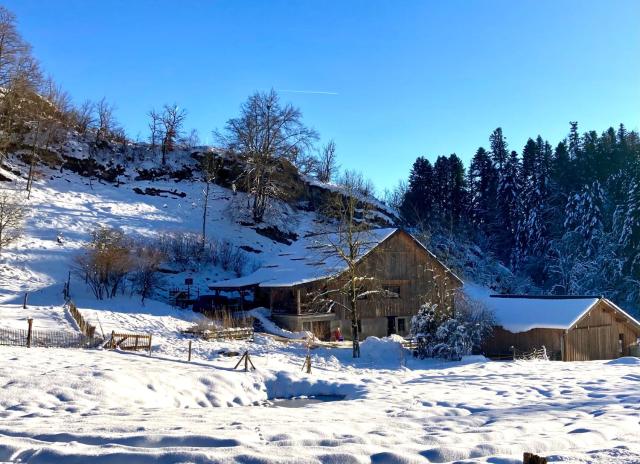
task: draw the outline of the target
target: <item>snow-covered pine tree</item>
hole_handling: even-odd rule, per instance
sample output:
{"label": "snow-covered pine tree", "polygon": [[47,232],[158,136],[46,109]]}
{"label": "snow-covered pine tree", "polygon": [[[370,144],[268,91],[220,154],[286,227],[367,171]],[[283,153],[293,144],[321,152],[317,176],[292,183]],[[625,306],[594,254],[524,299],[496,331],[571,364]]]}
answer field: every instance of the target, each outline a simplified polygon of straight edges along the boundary
{"label": "snow-covered pine tree", "polygon": [[619,241],[624,257],[624,270],[636,280],[640,282],[640,167],[636,166],[636,175],[631,179],[626,207],[626,214],[625,214]]}
{"label": "snow-covered pine tree", "polygon": [[579,206],[578,217],[580,220],[575,230],[581,235],[584,242],[585,251],[587,256],[592,256],[596,251],[597,247],[596,240],[603,231],[603,193],[599,182],[596,180],[590,186],[586,186],[581,196],[581,202]]}
{"label": "snow-covered pine tree", "polygon": [[487,225],[493,222],[492,214],[494,210],[495,201],[497,193],[497,175],[491,159],[485,148],[479,147],[472,160],[469,171],[470,208],[471,218],[474,225],[484,232],[486,232]]}
{"label": "snow-covered pine tree", "polygon": [[496,240],[496,245],[495,249],[496,255],[506,262],[512,254],[513,250],[518,223],[523,215],[520,206],[520,162],[516,151],[512,151],[510,155],[505,162],[499,177],[497,196],[497,221],[494,233]]}
{"label": "snow-covered pine tree", "polygon": [[516,235],[516,241],[512,261],[514,267],[520,269],[527,268],[528,272],[535,282],[541,282],[544,278],[544,258],[547,253],[550,240],[548,232],[548,224],[545,216],[548,212],[549,202],[549,180],[552,150],[549,144],[543,140],[539,135],[536,140],[536,149],[534,154],[533,169],[528,178],[523,179],[523,202],[526,206],[526,210],[518,224]]}

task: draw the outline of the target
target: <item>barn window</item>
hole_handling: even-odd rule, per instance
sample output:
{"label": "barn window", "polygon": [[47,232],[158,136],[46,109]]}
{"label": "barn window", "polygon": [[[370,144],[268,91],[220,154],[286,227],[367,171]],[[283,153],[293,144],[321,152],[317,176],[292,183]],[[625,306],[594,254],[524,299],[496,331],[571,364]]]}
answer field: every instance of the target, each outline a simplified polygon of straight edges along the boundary
{"label": "barn window", "polygon": [[383,285],[384,294],[386,298],[395,299],[400,298],[400,286],[398,285]]}
{"label": "barn window", "polygon": [[406,332],[406,322],[405,318],[398,318],[397,321],[397,325],[398,329],[397,330],[399,334],[405,334]]}

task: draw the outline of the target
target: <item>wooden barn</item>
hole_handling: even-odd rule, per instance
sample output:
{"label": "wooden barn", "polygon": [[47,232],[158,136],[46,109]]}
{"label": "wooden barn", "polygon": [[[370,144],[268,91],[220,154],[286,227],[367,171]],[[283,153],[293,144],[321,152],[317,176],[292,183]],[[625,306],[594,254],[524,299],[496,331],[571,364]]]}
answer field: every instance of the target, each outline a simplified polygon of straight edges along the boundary
{"label": "wooden barn", "polygon": [[529,352],[544,346],[552,360],[577,361],[612,359],[635,353],[640,335],[640,323],[627,313],[609,300],[602,297],[586,296],[536,296],[514,295],[492,295],[485,303],[495,313],[496,323],[492,336],[487,340],[483,348],[487,356],[511,356],[514,348],[517,352]]}
{"label": "wooden barn", "polygon": [[[215,283],[209,287],[217,293],[240,292],[243,296],[243,308],[264,306],[271,309],[272,317],[281,327],[293,331],[308,330],[327,340],[339,326],[344,337],[349,339],[351,331],[351,315],[336,305],[329,309],[317,307],[314,295],[339,285],[347,266],[332,251],[318,244],[322,242],[316,236],[296,241],[289,250],[248,276]],[[358,304],[360,316],[358,323],[361,339],[369,336],[408,335],[411,317],[416,314],[421,304],[427,301],[439,301],[444,298],[453,305],[454,290],[462,286],[462,281],[409,233],[397,228],[372,229],[356,265],[362,268],[362,274],[374,277],[379,287],[384,290],[384,296],[359,300]]]}

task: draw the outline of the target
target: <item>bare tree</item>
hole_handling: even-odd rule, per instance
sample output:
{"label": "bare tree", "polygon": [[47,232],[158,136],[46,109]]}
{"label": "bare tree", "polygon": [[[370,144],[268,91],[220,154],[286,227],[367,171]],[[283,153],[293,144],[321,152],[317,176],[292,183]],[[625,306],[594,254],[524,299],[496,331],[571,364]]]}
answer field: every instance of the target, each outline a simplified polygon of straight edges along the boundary
{"label": "bare tree", "polygon": [[0,87],[6,88],[15,78],[19,71],[20,66],[24,69],[26,65],[25,57],[30,57],[31,51],[30,46],[23,40],[18,31],[16,25],[16,19],[14,14],[4,7],[0,5]]}
{"label": "bare tree", "polygon": [[95,141],[96,145],[107,140],[107,138],[112,132],[116,124],[114,113],[114,107],[106,101],[104,97],[96,103],[95,107],[97,131],[96,132]]}
{"label": "bare tree", "polygon": [[4,191],[0,192],[0,253],[8,245],[21,236],[22,228],[26,214],[26,208],[23,203],[19,201],[15,192]]}
{"label": "bare tree", "polygon": [[149,121],[148,124],[149,132],[149,143],[150,141],[152,155],[155,155],[159,140],[161,139],[161,115],[153,109],[148,112]]}
{"label": "bare tree", "polygon": [[77,130],[80,135],[85,135],[90,127],[95,123],[94,114],[95,107],[93,103],[89,100],[85,100],[81,105],[73,110],[72,111],[74,122]]}
{"label": "bare tree", "polygon": [[206,239],[206,224],[207,214],[210,192],[210,184],[215,181],[219,171],[222,167],[222,158],[217,156],[211,151],[206,151],[202,160],[201,168],[205,185],[203,193],[203,207],[202,230],[202,249],[204,250]]}
{"label": "bare tree", "polygon": [[187,115],[186,110],[180,108],[175,104],[172,106],[164,105],[161,121],[163,128],[162,153],[162,165],[166,165],[166,154],[174,150],[175,148],[176,140],[179,138],[182,131],[182,127]]}
{"label": "bare tree", "polygon": [[258,223],[262,221],[270,199],[283,197],[284,192],[276,185],[274,174],[282,158],[293,161],[311,148],[312,144],[318,137],[315,131],[303,125],[301,111],[290,105],[281,105],[277,93],[272,89],[270,92],[258,92],[249,97],[246,102],[242,104],[239,117],[227,120],[224,133],[216,133],[223,144],[230,150],[240,154],[246,159],[246,166],[243,176],[247,191],[253,199],[251,208],[254,221]]}
{"label": "bare tree", "polygon": [[161,280],[159,276],[159,270],[160,266],[166,257],[162,252],[152,247],[146,246],[136,249],[134,283],[137,290],[141,297],[141,303],[144,304],[145,299],[151,296],[155,288],[161,284]]}
{"label": "bare tree", "polygon": [[191,150],[200,144],[200,138],[197,129],[192,129],[191,131],[184,141],[187,149]]}
{"label": "bare tree", "polygon": [[97,299],[111,298],[115,296],[123,284],[125,277],[134,267],[134,261],[132,255],[130,242],[122,231],[106,227],[98,227],[92,234],[92,241],[85,247],[85,252],[75,258],[75,266],[77,274],[85,280],[92,290]]}
{"label": "bare tree", "polygon": [[402,206],[408,187],[406,180],[401,179],[393,189],[385,189],[383,196],[384,203],[391,207],[397,212],[399,212]]}
{"label": "bare tree", "polygon": [[322,149],[317,162],[316,177],[322,182],[330,182],[333,177],[337,174],[338,166],[336,152],[336,146],[334,141],[330,140]]}
{"label": "bare tree", "polygon": [[345,271],[327,280],[326,287],[313,296],[312,304],[317,307],[331,308],[338,307],[350,316],[354,358],[360,357],[358,324],[360,319],[359,301],[366,299],[372,299],[385,293],[371,267],[360,266],[360,260],[375,244],[375,238],[370,221],[371,206],[365,195],[371,185],[359,174],[347,171],[340,181],[341,193],[334,195],[324,212],[328,216],[335,219],[335,231],[325,231],[316,238],[317,247],[335,258],[345,266]]}

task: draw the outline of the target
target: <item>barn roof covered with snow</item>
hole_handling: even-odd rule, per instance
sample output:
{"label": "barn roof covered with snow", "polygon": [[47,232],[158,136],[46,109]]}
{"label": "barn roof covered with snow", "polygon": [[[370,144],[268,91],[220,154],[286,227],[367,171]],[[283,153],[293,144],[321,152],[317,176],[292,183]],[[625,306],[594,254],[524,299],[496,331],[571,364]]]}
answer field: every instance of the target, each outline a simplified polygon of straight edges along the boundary
{"label": "barn roof covered with snow", "polygon": [[[272,288],[279,287],[289,287],[336,276],[347,270],[346,262],[338,256],[335,244],[339,243],[339,237],[335,234],[319,234],[300,239],[292,244],[290,248],[276,256],[276,258],[265,264],[249,275],[234,279],[219,281],[209,285],[210,289],[216,290],[237,289],[256,287]],[[362,242],[359,248],[359,261],[376,247],[400,230],[396,228],[381,228],[371,230],[361,234]],[[452,271],[446,269],[455,279],[460,280]],[[425,247],[416,240],[420,247]]]}
{"label": "barn roof covered with snow", "polygon": [[535,328],[570,329],[600,301],[604,301],[614,309],[625,316],[633,324],[640,327],[640,323],[630,315],[610,301],[599,296],[541,296],[519,295],[492,295],[482,302],[495,314],[496,324],[511,332],[524,332]]}

